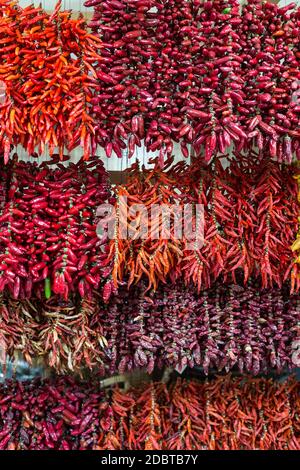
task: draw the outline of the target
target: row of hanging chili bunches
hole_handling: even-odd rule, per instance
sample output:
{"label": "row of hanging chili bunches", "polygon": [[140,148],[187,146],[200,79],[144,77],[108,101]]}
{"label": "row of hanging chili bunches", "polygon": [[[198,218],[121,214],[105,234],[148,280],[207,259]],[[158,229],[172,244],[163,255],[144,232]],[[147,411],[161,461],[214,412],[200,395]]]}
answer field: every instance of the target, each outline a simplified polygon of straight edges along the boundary
{"label": "row of hanging chili bunches", "polygon": [[295,3],[283,8],[258,0],[247,2],[240,9],[237,0],[206,1],[114,0],[85,2],[89,6],[94,6],[94,17],[90,25],[95,34],[91,35],[83,18],[71,19],[71,12],[60,11],[60,0],[51,16],[38,7],[22,8],[14,2],[0,0],[0,78],[7,92],[0,107],[1,116],[0,138],[2,151],[7,162],[12,145],[22,144],[29,154],[42,153],[47,146],[52,155],[57,147],[62,159],[64,146],[70,151],[78,146],[83,147],[85,159],[95,154],[97,143],[104,148],[109,157],[113,152],[120,157],[127,147],[132,157],[136,146],[146,145],[147,151],[159,151],[161,166],[166,155],[172,155],[174,142],[180,142],[183,154],[187,157],[190,145],[196,155],[208,161],[219,153],[224,154],[232,145],[239,151],[245,151],[255,146],[281,161],[291,162],[293,152],[299,159],[299,106],[297,102],[299,87],[299,33],[300,11]]}
{"label": "row of hanging chili bunches", "polygon": [[[4,0],[0,12],[0,76],[5,88],[0,134],[6,167],[0,174],[0,292],[0,338],[10,359],[21,353],[30,364],[38,357],[59,373],[81,372],[83,366],[102,375],[144,368],[150,373],[157,367],[170,367],[182,372],[186,367],[201,366],[205,372],[236,369],[254,374],[290,369],[299,363],[299,267],[291,250],[299,257],[299,243],[294,241],[298,229],[297,172],[281,163],[291,163],[293,154],[299,159],[299,107],[296,101],[299,75],[299,10],[295,5],[284,8],[249,1],[240,12],[236,1],[199,2],[107,0],[86,2],[96,7],[92,27],[100,36],[89,34],[86,22],[60,10],[60,1],[51,16],[39,8],[24,8]],[[81,387],[72,379],[62,378],[53,383],[4,384],[1,402],[0,448],[97,449],[154,449],[228,448],[232,449],[299,449],[298,386],[293,380],[282,385],[259,379],[232,381],[230,377],[205,383],[180,382],[168,387],[160,384],[123,394],[116,390],[100,393],[91,382]],[[143,221],[150,235],[144,240],[120,237],[120,215],[126,227],[136,219],[127,215],[132,205],[158,203],[160,207],[187,203],[204,205],[203,245],[194,251],[186,239],[175,239],[172,224],[169,240],[150,238],[162,219]],[[150,171],[133,164],[125,184],[112,189],[102,163],[94,157],[98,143],[107,153],[122,156],[126,147],[132,157],[136,146],[145,145],[148,151],[159,151],[159,157]],[[55,167],[18,162],[10,149],[21,143],[30,155],[42,154],[48,145]],[[97,219],[96,209],[104,203],[112,204],[117,214],[115,237],[111,241],[105,232],[106,222]],[[199,161],[189,169],[183,162],[173,167],[171,156],[174,142],[179,142],[184,156],[188,156],[190,145]],[[70,151],[79,146],[83,147],[84,159],[65,168],[64,148]],[[225,155],[234,145],[234,158],[226,169],[213,157]],[[195,418],[195,409],[204,424],[200,430]]]}
{"label": "row of hanging chili bunches", "polygon": [[290,295],[288,283],[281,288],[260,289],[260,281],[255,281],[243,287],[241,282],[235,285],[215,283],[213,287],[198,294],[196,290],[181,284],[160,286],[157,292],[146,293],[146,284],[142,283],[128,291],[125,286],[105,305],[95,290],[92,298],[84,299],[72,294],[66,302],[56,295],[47,301],[33,296],[28,300],[14,300],[8,295],[0,295],[0,339],[2,347],[2,360],[10,359],[14,364],[21,356],[33,367],[37,363],[53,369],[59,374],[72,373],[81,374],[87,370],[100,376],[121,374],[139,369],[147,370],[149,374],[161,368],[172,368],[181,373],[188,367],[201,367],[206,375],[213,371],[229,371],[238,369],[242,373],[249,373],[256,375],[273,371],[280,373],[300,365],[299,347],[300,343],[299,325],[300,321],[300,310],[299,295]]}
{"label": "row of hanging chili bunches", "polygon": [[125,392],[117,388],[99,389],[99,384],[94,382],[77,383],[72,379],[65,377],[50,381],[25,383],[10,381],[0,385],[0,450],[188,450],[198,449],[205,450],[300,450],[299,397],[299,383],[291,379],[282,383],[272,380],[245,378],[234,378],[229,375],[201,383],[197,381],[175,380],[167,385],[163,383],[152,383]]}
{"label": "row of hanging chili bunches", "polygon": [[76,164],[72,162],[66,167],[59,162],[59,156],[52,161],[56,164],[53,168],[47,162],[39,166],[34,163],[18,161],[17,154],[1,172],[0,231],[0,291],[8,290],[14,298],[29,298],[34,292],[39,296],[51,297],[51,293],[58,294],[66,300],[71,292],[79,292],[82,297],[90,296],[93,289],[98,289],[103,278],[103,269],[101,265],[105,256],[105,239],[99,239],[96,232],[97,225],[96,212],[100,204],[111,202],[110,195],[111,189],[108,176],[100,159],[94,158],[87,162],[82,159]]}
{"label": "row of hanging chili bunches", "polygon": [[69,152],[78,147],[82,148],[86,160],[95,153],[96,147],[95,136],[95,123],[91,111],[91,100],[98,87],[96,71],[101,52],[101,41],[95,36],[91,35],[86,21],[80,13],[77,18],[72,18],[72,11],[61,11],[62,0],[59,0],[52,14],[47,13],[40,7],[30,6],[23,8],[16,1],[0,0],[0,84],[2,89],[0,107],[0,151],[4,156],[4,162],[7,163],[13,146],[22,145],[29,156],[37,153],[42,156],[47,149],[51,156],[57,152],[63,160],[64,148]]}

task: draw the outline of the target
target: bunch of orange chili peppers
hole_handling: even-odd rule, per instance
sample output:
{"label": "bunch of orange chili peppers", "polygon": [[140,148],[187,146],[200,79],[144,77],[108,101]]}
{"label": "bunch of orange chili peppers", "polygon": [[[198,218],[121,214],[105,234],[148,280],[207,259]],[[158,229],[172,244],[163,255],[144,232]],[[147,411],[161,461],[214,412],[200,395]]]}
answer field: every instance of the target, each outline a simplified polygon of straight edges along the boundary
{"label": "bunch of orange chili peppers", "polygon": [[70,151],[78,146],[82,146],[86,160],[96,150],[94,138],[94,121],[90,114],[91,99],[97,82],[95,68],[100,58],[101,41],[89,32],[85,21],[80,14],[76,20],[72,18],[71,11],[60,11],[62,1],[59,0],[52,14],[48,14],[40,7],[29,6],[22,9],[16,1],[0,0],[0,79],[4,84],[6,95],[4,101],[0,105],[0,149],[4,154],[4,161],[7,162],[10,154],[11,146],[22,145],[30,155],[36,151],[41,155],[47,146],[51,156],[56,150],[62,158],[65,146]]}
{"label": "bunch of orange chili peppers", "polygon": [[[266,156],[262,162],[253,150],[246,158],[240,157],[229,162],[229,166],[224,167],[220,160],[207,166],[197,163],[189,168],[183,161],[172,167],[172,158],[167,161],[165,169],[161,169],[157,160],[151,169],[140,169],[136,163],[129,170],[127,183],[117,188],[116,201],[116,237],[110,243],[110,249],[106,263],[112,267],[111,283],[115,286],[125,281],[130,285],[144,279],[148,282],[148,289],[156,289],[158,284],[183,277],[186,283],[196,285],[199,290],[209,288],[217,279],[235,283],[238,274],[243,273],[245,283],[251,278],[261,278],[262,287],[281,286],[286,279],[291,279],[291,292],[298,291],[300,287],[299,265],[294,262],[291,246],[298,228],[297,186],[289,167],[276,163]],[[185,225],[193,228],[196,234],[203,228],[201,245],[195,245],[185,233]],[[203,208],[202,217],[198,219],[193,211],[187,216],[184,210],[187,204],[194,209],[198,204]],[[181,207],[180,220],[183,233],[176,237],[176,212]],[[164,224],[165,210],[171,214],[168,224]],[[154,206],[159,209],[153,211]]]}
{"label": "bunch of orange chili peppers", "polygon": [[87,299],[63,301],[54,296],[51,300],[43,302],[36,298],[29,300],[16,300],[0,295],[0,340],[3,350],[2,359],[11,358],[14,362],[20,356],[25,359],[30,366],[39,363],[51,368],[61,374],[73,372],[82,374],[83,369],[95,369],[102,377],[105,373],[104,359],[108,344],[105,336],[104,321],[106,310],[95,295],[92,299]]}

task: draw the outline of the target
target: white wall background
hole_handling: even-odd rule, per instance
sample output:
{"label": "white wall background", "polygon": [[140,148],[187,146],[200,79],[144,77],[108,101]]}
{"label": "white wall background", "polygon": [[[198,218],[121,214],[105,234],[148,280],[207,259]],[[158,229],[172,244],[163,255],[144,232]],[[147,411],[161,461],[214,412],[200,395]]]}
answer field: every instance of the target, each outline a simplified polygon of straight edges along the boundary
{"label": "white wall background", "polygon": [[[125,156],[121,159],[120,159],[113,155],[110,159],[107,158],[103,149],[99,148],[97,151],[97,155],[103,160],[108,171],[122,171],[133,163],[136,158],[142,163],[146,165],[149,158],[156,154],[147,154],[144,148],[138,149],[133,157],[129,160]],[[70,9],[81,12],[85,15],[92,13],[93,9],[84,7],[84,0],[63,0],[62,5],[62,9]],[[23,7],[33,4],[37,6],[41,4],[44,9],[48,11],[53,10],[58,0],[19,0],[19,4]],[[78,160],[82,155],[81,149],[77,149],[71,154],[72,160]],[[178,146],[174,146],[174,153],[176,161],[180,160],[183,158]],[[22,148],[17,148],[17,152],[20,158],[27,159],[27,155]],[[280,6],[284,6],[292,2],[292,0],[281,0],[279,3]],[[50,158],[46,155],[41,157],[40,156],[40,161]],[[300,0],[293,0],[298,4],[300,5]]]}
{"label": "white wall background", "polygon": [[[63,0],[62,5],[64,9],[72,9],[75,11],[81,11],[84,13],[92,11],[92,8],[88,8],[84,7],[84,0]],[[54,0],[19,0],[19,4],[22,6],[26,6],[32,4],[37,6],[41,3],[43,8],[48,10],[52,10],[57,2]],[[300,0],[280,0],[279,5],[284,6],[290,3],[294,2],[300,5]]]}
{"label": "white wall background", "polygon": [[[84,13],[89,12],[87,13],[92,13],[92,8],[88,8],[84,7],[84,0],[63,0],[62,4],[62,8],[65,9],[71,9],[75,11],[81,11]],[[28,5],[33,4],[37,6],[41,3],[43,8],[50,11],[50,10],[54,9],[55,6],[57,2],[57,0],[19,0],[19,4],[23,7]]]}

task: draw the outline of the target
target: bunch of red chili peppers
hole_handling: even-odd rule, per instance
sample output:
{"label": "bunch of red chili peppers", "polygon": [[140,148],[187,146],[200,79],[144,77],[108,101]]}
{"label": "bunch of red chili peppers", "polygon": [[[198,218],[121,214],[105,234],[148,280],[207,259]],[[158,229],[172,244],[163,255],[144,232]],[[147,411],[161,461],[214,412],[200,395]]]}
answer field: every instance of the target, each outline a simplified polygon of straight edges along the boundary
{"label": "bunch of red chili peppers", "polygon": [[149,374],[156,368],[168,367],[181,372],[187,367],[201,366],[207,375],[210,370],[227,371],[237,369],[255,375],[273,370],[280,371],[296,367],[300,361],[300,305],[298,295],[289,295],[289,288],[260,290],[258,282],[253,282],[245,288],[240,285],[217,284],[199,296],[197,292],[180,284],[165,286],[156,292],[145,293],[146,286],[142,284],[128,291],[125,287],[106,306],[95,293],[94,298],[84,299],[73,296],[66,302],[55,296],[47,302],[34,297],[29,300],[14,300],[7,296],[0,297],[0,340],[4,353],[13,361],[20,354],[32,365],[38,357],[46,365],[61,373],[74,371],[78,373],[87,368],[102,375],[128,372],[137,369],[146,369]]}
{"label": "bunch of red chili peppers", "polygon": [[[107,283],[116,288],[119,283],[126,282],[129,286],[145,278],[149,290],[156,289],[159,283],[183,278],[186,284],[195,285],[200,293],[201,288],[208,288],[218,279],[235,283],[237,275],[242,271],[245,285],[250,278],[260,278],[262,287],[282,286],[284,280],[291,279],[291,292],[298,291],[300,287],[299,265],[295,262],[291,248],[298,229],[298,218],[297,185],[290,168],[275,162],[266,156],[262,162],[253,150],[244,158],[240,155],[225,167],[218,161],[209,165],[194,164],[191,168],[181,162],[172,167],[172,158],[167,161],[163,171],[157,159],[152,169],[139,168],[137,163],[129,169],[127,183],[118,187],[116,191],[116,237],[110,241],[110,248],[106,263],[112,267],[112,280]],[[203,228],[203,235],[200,245],[196,245],[196,238],[192,244],[184,229],[187,225],[193,228],[196,234]],[[186,216],[184,209],[188,205],[195,209],[199,204],[203,209],[202,217],[198,218],[193,212]],[[178,221],[182,224],[182,232],[176,237]],[[169,224],[163,223],[169,210]],[[155,212],[151,209],[154,205],[159,209]],[[127,237],[123,237],[126,229]]]}
{"label": "bunch of red chili peppers", "polygon": [[110,195],[110,187],[107,174],[101,161],[96,158],[86,162],[82,159],[76,164],[70,163],[66,168],[59,160],[59,156],[53,157],[54,169],[47,162],[39,167],[35,164],[18,161],[16,154],[1,173],[0,190],[0,292],[7,289],[14,298],[30,297],[33,291],[49,298],[52,292],[66,299],[70,292],[78,291],[83,298],[91,295],[92,290],[99,288],[103,270],[100,263],[105,254],[106,239],[97,237],[96,228],[96,211],[99,205],[107,201]]}
{"label": "bunch of red chili peppers", "polygon": [[41,155],[47,145],[51,156],[57,150],[63,158],[64,148],[71,150],[81,145],[86,159],[95,153],[96,145],[94,134],[95,123],[91,114],[91,101],[97,82],[96,68],[99,60],[101,43],[98,38],[90,34],[85,21],[81,15],[76,19],[71,18],[71,11],[59,11],[62,1],[59,0],[53,14],[48,14],[40,7],[29,6],[22,9],[15,1],[0,0],[0,79],[5,85],[6,94],[4,102],[0,104],[0,149],[4,154],[4,161],[8,162],[11,146],[21,144],[31,156],[37,150]]}
{"label": "bunch of red chili peppers", "polygon": [[114,353],[109,368],[110,373],[122,373],[138,368],[145,368],[150,373],[156,368],[168,367],[181,373],[187,366],[191,368],[199,365],[207,375],[211,370],[230,371],[235,369],[255,375],[273,370],[293,369],[300,364],[300,303],[298,295],[290,295],[288,285],[281,289],[270,289],[260,290],[258,282],[251,282],[245,288],[240,285],[215,284],[213,288],[202,292],[200,296],[195,291],[180,284],[176,286],[164,286],[154,293],[145,294],[145,285],[133,288],[129,292],[123,289],[111,303],[105,316],[103,324],[108,346]]}
{"label": "bunch of red chili peppers", "polygon": [[300,27],[300,7],[293,3],[284,7],[259,0],[245,1],[240,9],[239,0],[217,0],[211,1],[187,0],[87,0],[84,5],[94,7],[94,17],[90,24],[93,31],[99,35],[103,44],[102,55],[97,73],[99,88],[92,100],[94,117],[97,121],[96,138],[109,157],[113,151],[120,158],[124,148],[129,147],[129,156],[134,154],[135,147],[144,142],[148,151],[160,151],[161,163],[165,154],[171,156],[174,142],[180,142],[183,155],[188,156],[190,145],[196,154],[208,161],[219,152],[223,155],[233,144],[239,152],[256,146],[262,151],[266,150],[280,161],[290,162],[294,151],[300,159],[299,106],[297,99],[299,93],[300,65],[299,35]]}
{"label": "bunch of red chili peppers", "polygon": [[283,383],[265,379],[235,378],[229,375],[205,382],[180,380],[172,381],[167,385],[163,383],[152,383],[124,392],[117,388],[100,390],[97,383],[77,383],[71,378],[60,378],[53,381],[14,382],[8,381],[0,385],[0,450],[83,450],[87,449],[100,450],[160,450],[300,450],[300,397],[299,383],[291,379]]}

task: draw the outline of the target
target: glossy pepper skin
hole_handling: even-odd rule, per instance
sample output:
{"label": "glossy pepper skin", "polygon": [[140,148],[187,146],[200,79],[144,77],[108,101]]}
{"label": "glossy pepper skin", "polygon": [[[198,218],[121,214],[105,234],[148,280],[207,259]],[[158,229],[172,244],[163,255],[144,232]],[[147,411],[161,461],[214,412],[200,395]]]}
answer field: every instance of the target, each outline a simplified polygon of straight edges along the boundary
{"label": "glossy pepper skin", "polygon": [[4,154],[4,163],[8,162],[11,146],[22,145],[30,156],[36,151],[41,155],[47,147],[51,156],[58,151],[62,160],[65,148],[70,151],[79,146],[82,148],[85,160],[89,158],[95,151],[94,130],[95,124],[90,114],[91,102],[95,89],[96,75],[95,67],[100,59],[101,41],[89,33],[86,23],[80,14],[77,19],[72,19],[70,11],[60,11],[61,0],[57,4],[53,14],[44,13],[43,8],[30,6],[22,9],[17,3],[3,0],[0,5],[0,81],[4,83],[6,90],[6,97],[0,108],[0,148]]}

